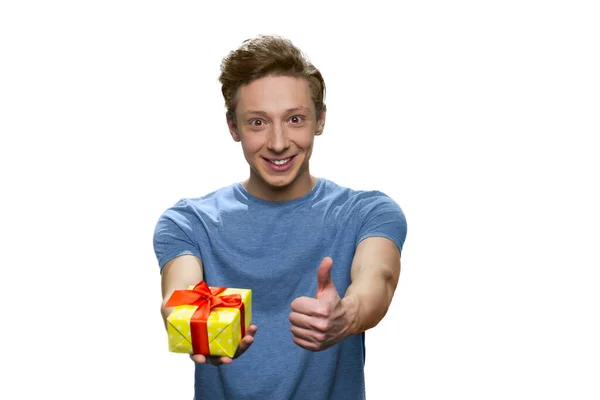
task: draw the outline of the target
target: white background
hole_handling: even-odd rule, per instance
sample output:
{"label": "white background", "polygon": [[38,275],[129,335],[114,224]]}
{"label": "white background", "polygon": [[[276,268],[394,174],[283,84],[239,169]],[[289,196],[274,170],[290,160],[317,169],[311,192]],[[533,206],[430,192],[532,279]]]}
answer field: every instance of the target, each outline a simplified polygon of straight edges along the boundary
{"label": "white background", "polygon": [[192,399],[192,362],[184,355],[168,353],[160,313],[160,278],[152,246],[153,227],[161,212],[182,197],[198,196],[247,177],[248,170],[240,148],[228,135],[218,79],[220,59],[246,39],[260,33],[283,34],[304,50],[326,78],[328,119],[324,134],[316,140],[311,173],[357,189],[380,189],[396,199],[405,212],[409,226],[399,287],[387,317],[367,335],[366,383],[369,399],[600,399],[599,249],[598,138],[600,131],[600,15],[590,1],[472,1],[366,2],[233,2],[203,6],[204,2],[110,1],[6,1],[0,7],[0,28],[1,298],[0,360],[3,372],[0,398],[129,399],[154,398]]}

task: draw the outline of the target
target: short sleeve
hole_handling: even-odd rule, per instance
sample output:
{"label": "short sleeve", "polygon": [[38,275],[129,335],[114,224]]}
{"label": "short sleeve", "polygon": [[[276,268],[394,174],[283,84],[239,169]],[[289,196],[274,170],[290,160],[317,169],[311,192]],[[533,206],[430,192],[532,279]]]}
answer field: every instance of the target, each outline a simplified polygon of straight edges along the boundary
{"label": "short sleeve", "polygon": [[399,204],[387,195],[381,192],[375,191],[372,196],[361,199],[360,216],[361,220],[356,245],[366,238],[379,236],[387,238],[396,243],[400,252],[402,252],[407,233],[407,223],[405,215]]}
{"label": "short sleeve", "polygon": [[185,255],[193,255],[201,259],[201,252],[196,238],[194,224],[198,222],[198,218],[190,209],[185,200],[181,200],[176,204],[165,211],[159,218],[156,224],[153,239],[154,250],[161,270],[167,262],[178,256]]}

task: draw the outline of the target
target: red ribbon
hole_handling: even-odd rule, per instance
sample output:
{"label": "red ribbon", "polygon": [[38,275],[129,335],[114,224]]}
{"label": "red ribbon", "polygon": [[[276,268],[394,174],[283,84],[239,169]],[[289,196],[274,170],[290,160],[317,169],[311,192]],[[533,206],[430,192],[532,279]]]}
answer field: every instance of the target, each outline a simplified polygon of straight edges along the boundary
{"label": "red ribbon", "polygon": [[210,287],[203,281],[190,290],[176,290],[165,305],[168,307],[173,307],[183,305],[194,305],[198,307],[190,319],[190,326],[192,346],[194,354],[210,355],[207,326],[207,321],[212,309],[216,307],[238,308],[240,312],[241,338],[245,337],[245,319],[244,304],[242,300],[241,295],[237,294],[222,296],[216,296],[227,289],[223,287]]}

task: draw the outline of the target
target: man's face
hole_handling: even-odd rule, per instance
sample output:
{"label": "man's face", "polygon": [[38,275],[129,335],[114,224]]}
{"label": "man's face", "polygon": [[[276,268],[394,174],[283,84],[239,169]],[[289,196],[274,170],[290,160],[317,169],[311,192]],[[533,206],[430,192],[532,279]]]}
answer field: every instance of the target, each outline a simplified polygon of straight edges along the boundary
{"label": "man's face", "polygon": [[284,76],[266,76],[240,88],[237,94],[236,124],[228,120],[230,131],[234,140],[241,142],[245,157],[251,168],[249,184],[257,193],[289,191],[293,195],[298,189],[294,187],[310,181],[308,166],[315,135],[322,133],[326,112],[322,112],[320,120],[317,120],[308,82],[304,79]]}

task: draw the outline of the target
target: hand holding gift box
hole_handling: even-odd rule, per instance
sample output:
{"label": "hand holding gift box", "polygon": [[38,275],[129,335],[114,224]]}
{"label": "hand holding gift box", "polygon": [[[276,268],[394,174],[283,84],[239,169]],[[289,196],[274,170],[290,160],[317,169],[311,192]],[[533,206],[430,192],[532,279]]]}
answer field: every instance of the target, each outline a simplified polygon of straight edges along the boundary
{"label": "hand holding gift box", "polygon": [[252,320],[251,296],[252,292],[248,289],[243,289],[216,287],[210,287],[203,281],[187,290],[178,290],[173,293],[166,304],[167,307],[175,307],[167,318],[167,327],[169,351],[177,353],[200,354],[207,356],[224,356],[233,357]]}

